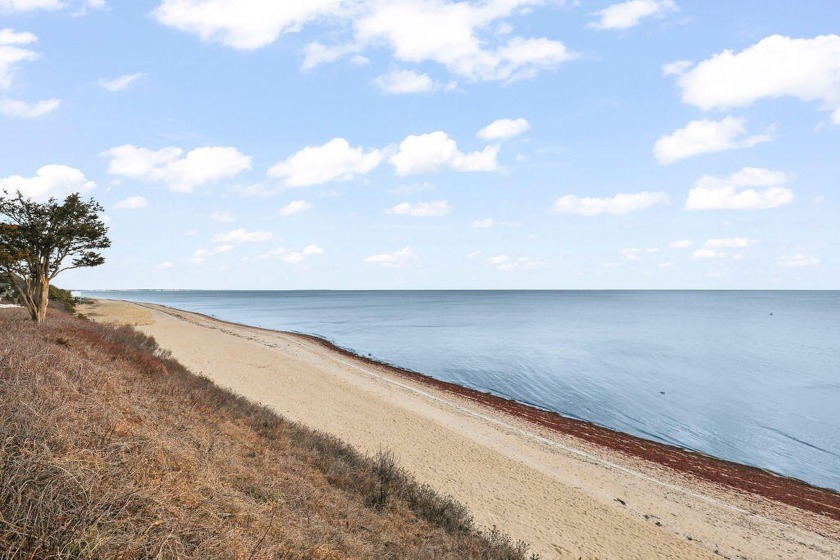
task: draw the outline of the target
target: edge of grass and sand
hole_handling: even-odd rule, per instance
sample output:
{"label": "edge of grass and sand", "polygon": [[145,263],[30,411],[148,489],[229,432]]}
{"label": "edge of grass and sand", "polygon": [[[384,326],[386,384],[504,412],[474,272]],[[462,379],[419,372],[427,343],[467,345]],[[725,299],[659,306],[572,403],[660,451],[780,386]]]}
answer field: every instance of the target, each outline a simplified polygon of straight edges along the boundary
{"label": "edge of grass and sand", "polygon": [[102,302],[97,319],[136,322],[139,329],[153,335],[194,371],[292,418],[341,437],[370,454],[381,448],[393,449],[400,463],[422,480],[460,499],[473,511],[480,526],[495,524],[518,538],[528,540],[545,557],[612,557],[619,556],[693,558],[718,556],[830,558],[840,553],[840,524],[838,520],[838,494],[764,471],[640,439],[445,382],[358,356],[315,337],[256,328],[161,306]]}
{"label": "edge of grass and sand", "polygon": [[395,462],[392,453],[363,454],[336,437],[303,426],[190,372],[150,337],[130,327],[98,324],[53,311],[47,324],[38,328],[20,309],[1,309],[0,318],[0,558],[110,558],[114,557],[315,558],[363,557],[519,559],[528,557],[527,546],[494,529],[479,529],[466,507],[416,480]]}
{"label": "edge of grass and sand", "polygon": [[[263,328],[224,320],[197,312],[185,312],[218,323],[282,334],[314,342],[328,351],[386,371],[395,376],[411,380],[527,421],[553,431],[583,439],[590,443],[643,459],[710,482],[728,487],[736,491],[752,494],[840,521],[840,492],[819,486],[766,469],[722,459],[708,454],[646,439],[605,427],[589,421],[569,417],[508,398],[449,382],[347,349],[321,336],[297,332]],[[172,309],[162,305],[135,304],[151,308]]]}

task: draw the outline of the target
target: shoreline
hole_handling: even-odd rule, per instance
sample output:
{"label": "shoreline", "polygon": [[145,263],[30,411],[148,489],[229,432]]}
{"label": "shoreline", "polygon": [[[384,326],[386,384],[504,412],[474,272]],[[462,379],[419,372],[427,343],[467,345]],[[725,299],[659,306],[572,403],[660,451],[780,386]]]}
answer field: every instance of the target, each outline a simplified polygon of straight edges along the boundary
{"label": "shoreline", "polygon": [[[757,495],[840,521],[840,492],[830,488],[820,487],[801,480],[758,467],[730,461],[707,454],[643,438],[596,424],[590,421],[568,417],[554,411],[544,410],[522,402],[434,378],[429,375],[355,353],[317,335],[269,329],[221,320],[195,312],[214,321],[304,338],[321,345],[329,350],[374,366],[386,368],[392,373],[476,402],[542,427],[620,452],[718,484],[724,485],[736,490]],[[805,496],[797,495],[797,491],[804,492]]]}
{"label": "shoreline", "polygon": [[[387,368],[393,373],[468,399],[543,427],[652,462],[666,467],[744,492],[748,492],[840,521],[840,492],[754,466],[727,460],[704,453],[646,439],[596,424],[587,420],[569,417],[553,411],[540,409],[531,405],[447,381],[443,381],[426,374],[355,353],[316,335],[261,328],[205,316],[211,320],[303,338],[321,345],[329,350],[374,366]],[[795,491],[804,491],[806,496],[798,496]]]}
{"label": "shoreline", "polygon": [[[462,500],[486,526],[498,524],[511,535],[533,542],[545,557],[639,557],[706,558],[709,551],[731,557],[832,558],[840,554],[840,524],[838,518],[840,495],[797,480],[647,440],[447,382],[355,354],[317,336],[255,327],[161,305],[100,300],[104,320],[132,321],[193,370],[292,419],[332,433],[369,452],[391,448],[418,477]],[[627,546],[640,554],[620,552]]]}
{"label": "shoreline", "polygon": [[438,379],[426,374],[363,355],[338,345],[319,335],[267,328],[225,320],[202,313],[180,309],[164,305],[129,302],[147,308],[162,308],[188,313],[223,324],[297,337],[319,344],[328,350],[373,366],[385,368],[392,373],[470,400],[550,430],[582,439],[592,444],[606,447],[690,475],[743,492],[750,493],[840,521],[840,492],[830,488],[821,487],[759,467],[730,461],[704,453],[650,440],[596,424],[590,421],[568,417],[554,411],[545,410],[518,401]]}

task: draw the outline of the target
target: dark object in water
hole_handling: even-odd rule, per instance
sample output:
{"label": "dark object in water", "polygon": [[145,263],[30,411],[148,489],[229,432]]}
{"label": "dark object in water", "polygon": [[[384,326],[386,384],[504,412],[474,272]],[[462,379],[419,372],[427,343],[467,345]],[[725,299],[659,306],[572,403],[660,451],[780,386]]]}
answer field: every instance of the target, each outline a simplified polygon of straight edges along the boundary
{"label": "dark object in water", "polygon": [[661,396],[662,395],[665,395],[665,392],[664,391],[660,391]]}

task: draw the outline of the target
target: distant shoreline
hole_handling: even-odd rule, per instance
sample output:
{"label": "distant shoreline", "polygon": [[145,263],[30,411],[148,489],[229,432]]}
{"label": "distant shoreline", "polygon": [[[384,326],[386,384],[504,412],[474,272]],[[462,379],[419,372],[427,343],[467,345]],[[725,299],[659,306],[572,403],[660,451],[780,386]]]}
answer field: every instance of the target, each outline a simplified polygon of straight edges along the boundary
{"label": "distant shoreline", "polygon": [[160,310],[173,310],[201,317],[213,322],[291,336],[314,342],[328,350],[375,367],[384,369],[391,373],[472,401],[564,435],[568,435],[699,478],[705,481],[725,486],[736,491],[750,493],[840,521],[840,493],[832,489],[820,487],[761,468],[725,460],[706,454],[646,439],[598,425],[589,421],[567,417],[555,412],[540,409],[527,404],[438,379],[425,374],[362,355],[337,345],[322,337],[310,334],[272,329],[224,320],[205,314],[158,304],[127,302],[143,307]]}
{"label": "distant shoreline", "polygon": [[840,288],[814,289],[802,289],[752,288],[730,289],[686,288],[665,288],[659,289],[635,288],[578,288],[537,288],[515,289],[489,288],[445,288],[381,289],[351,289],[335,288],[313,289],[215,289],[211,288],[201,289],[166,288],[112,289],[79,289],[73,288],[73,291],[80,291],[83,295],[87,292],[133,293],[140,292],[221,292],[244,293],[258,293],[355,292],[491,292],[627,292],[800,292],[804,293],[815,292],[840,292]]}

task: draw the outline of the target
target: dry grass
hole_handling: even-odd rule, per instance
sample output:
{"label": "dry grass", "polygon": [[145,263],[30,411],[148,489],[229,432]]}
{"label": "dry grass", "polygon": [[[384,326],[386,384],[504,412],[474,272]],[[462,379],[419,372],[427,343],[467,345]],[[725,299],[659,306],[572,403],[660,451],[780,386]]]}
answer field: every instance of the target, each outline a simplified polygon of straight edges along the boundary
{"label": "dry grass", "polygon": [[479,532],[465,507],[408,477],[388,452],[367,458],[336,438],[290,422],[187,371],[159,349],[153,340],[133,330],[91,323],[53,312],[40,329],[19,310],[0,310],[0,558],[458,558],[525,559],[526,547],[495,531]]}

